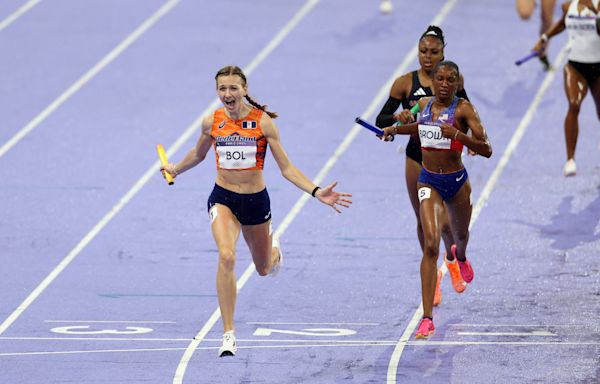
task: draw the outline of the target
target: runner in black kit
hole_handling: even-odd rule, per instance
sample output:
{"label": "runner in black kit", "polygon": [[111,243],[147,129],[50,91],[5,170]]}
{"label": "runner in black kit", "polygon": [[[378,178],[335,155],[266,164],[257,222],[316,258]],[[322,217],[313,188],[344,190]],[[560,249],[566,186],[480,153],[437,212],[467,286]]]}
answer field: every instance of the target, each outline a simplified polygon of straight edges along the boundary
{"label": "runner in black kit", "polygon": [[[433,71],[439,62],[444,61],[444,51],[445,43],[442,29],[436,26],[429,26],[419,39],[418,56],[420,69],[407,73],[397,78],[392,86],[389,98],[376,118],[376,125],[381,128],[388,127],[401,120],[401,114],[409,113],[408,109],[414,106],[420,98],[434,95],[431,88],[432,84]],[[420,142],[417,136],[411,136],[406,148],[405,176],[408,194],[417,219],[417,232],[421,248],[423,249],[424,239],[420,216],[420,207],[417,190],[417,183],[422,167],[422,158]],[[454,259],[454,253],[452,249],[454,242],[449,225],[446,212],[439,216],[442,218],[442,236],[446,252],[446,259],[451,263]],[[452,284],[455,290],[461,292],[467,287],[460,274],[450,273]],[[438,269],[438,280],[435,292],[434,306],[441,302],[440,280],[442,275]],[[469,100],[463,86],[464,81],[461,75],[458,89],[457,96]],[[401,104],[405,111],[396,113]]]}

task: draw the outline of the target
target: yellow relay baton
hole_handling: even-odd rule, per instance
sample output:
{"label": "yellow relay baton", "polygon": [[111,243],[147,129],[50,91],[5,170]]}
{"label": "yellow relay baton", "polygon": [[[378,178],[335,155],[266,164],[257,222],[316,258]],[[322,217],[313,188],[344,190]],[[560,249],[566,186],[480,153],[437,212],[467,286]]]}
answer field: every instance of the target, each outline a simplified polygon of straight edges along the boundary
{"label": "yellow relay baton", "polygon": [[[168,160],[166,154],[166,153],[162,144],[158,144],[156,147],[158,155],[160,159],[161,164],[163,167],[168,165]],[[174,184],[174,180],[171,174],[169,173],[165,170],[163,170],[162,173],[169,185],[173,185]]]}

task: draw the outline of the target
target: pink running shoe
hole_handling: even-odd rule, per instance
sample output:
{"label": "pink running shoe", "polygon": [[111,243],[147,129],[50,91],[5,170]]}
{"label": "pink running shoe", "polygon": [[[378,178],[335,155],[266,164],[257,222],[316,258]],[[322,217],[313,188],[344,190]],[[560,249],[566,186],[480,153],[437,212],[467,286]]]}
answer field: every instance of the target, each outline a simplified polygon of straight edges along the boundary
{"label": "pink running shoe", "polygon": [[473,279],[474,278],[474,274],[473,269],[470,263],[466,258],[465,261],[461,261],[456,258],[456,245],[452,245],[451,249],[452,253],[457,261],[458,261],[458,264],[461,275],[463,279],[466,283],[470,283]]}
{"label": "pink running shoe", "polygon": [[416,339],[426,339],[435,332],[435,328],[432,320],[428,318],[423,318],[420,323],[417,330],[416,335]]}

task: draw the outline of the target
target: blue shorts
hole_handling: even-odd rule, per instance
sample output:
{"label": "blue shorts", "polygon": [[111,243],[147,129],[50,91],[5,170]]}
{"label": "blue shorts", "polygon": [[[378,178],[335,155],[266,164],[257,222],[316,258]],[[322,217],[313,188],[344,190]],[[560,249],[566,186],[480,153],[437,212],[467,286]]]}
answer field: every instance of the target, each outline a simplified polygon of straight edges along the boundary
{"label": "blue shorts", "polygon": [[207,207],[209,214],[212,207],[216,204],[221,204],[228,207],[242,225],[256,225],[265,223],[271,219],[270,199],[266,188],[259,192],[248,194],[239,194],[226,189],[215,184],[214,188],[207,202]]}
{"label": "blue shorts", "polygon": [[456,172],[440,174],[429,172],[423,167],[419,176],[418,183],[427,184],[436,190],[440,194],[444,201],[447,201],[453,198],[463,185],[468,178],[468,174],[465,168]]}

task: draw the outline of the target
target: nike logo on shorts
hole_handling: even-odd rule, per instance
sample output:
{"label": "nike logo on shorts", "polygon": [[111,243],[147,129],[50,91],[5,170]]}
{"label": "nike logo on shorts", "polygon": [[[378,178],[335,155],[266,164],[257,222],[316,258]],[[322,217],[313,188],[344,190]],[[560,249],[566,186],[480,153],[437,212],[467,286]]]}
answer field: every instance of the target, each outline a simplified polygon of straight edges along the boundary
{"label": "nike logo on shorts", "polygon": [[456,183],[457,182],[461,181],[464,176],[464,172],[460,177],[456,177],[455,181],[456,179]]}

